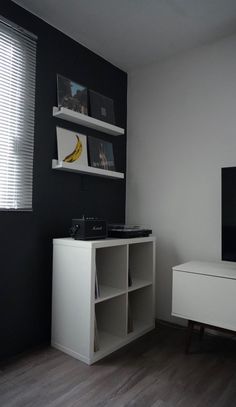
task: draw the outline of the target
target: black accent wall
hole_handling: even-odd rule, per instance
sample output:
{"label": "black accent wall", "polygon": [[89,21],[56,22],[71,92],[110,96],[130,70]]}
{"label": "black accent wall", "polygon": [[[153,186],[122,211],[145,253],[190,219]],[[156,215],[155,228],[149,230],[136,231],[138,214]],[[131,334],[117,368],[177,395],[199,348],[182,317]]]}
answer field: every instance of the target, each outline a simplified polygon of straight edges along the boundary
{"label": "black accent wall", "polygon": [[0,223],[1,227],[0,242],[1,257],[0,278],[0,356],[5,358],[29,348],[50,340],[51,312],[52,246],[52,238],[67,236],[72,218],[82,217],[80,215],[104,217],[111,222],[125,222],[125,181],[56,171],[51,168],[52,159],[57,157],[56,144],[56,125],[69,129],[80,131],[84,134],[103,137],[113,143],[117,171],[126,172],[126,136],[113,137],[66,122],[52,117],[52,106],[57,105],[56,88],[56,74],[59,73],[113,99],[114,101],[116,122],[118,126],[126,128],[127,74],[122,71],[9,0],[1,0],[0,14],[38,36],[37,57],[34,172],[33,212],[0,212]]}

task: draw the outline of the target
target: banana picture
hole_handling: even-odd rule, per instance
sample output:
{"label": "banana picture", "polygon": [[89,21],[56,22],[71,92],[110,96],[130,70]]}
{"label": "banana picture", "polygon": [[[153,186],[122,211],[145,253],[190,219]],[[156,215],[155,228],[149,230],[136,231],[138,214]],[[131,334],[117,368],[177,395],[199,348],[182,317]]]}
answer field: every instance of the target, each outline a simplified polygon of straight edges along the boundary
{"label": "banana picture", "polygon": [[66,164],[70,165],[74,168],[88,165],[87,148],[87,139],[86,135],[71,131],[63,128],[57,127],[57,139],[58,157],[58,161],[68,163]]}
{"label": "banana picture", "polygon": [[76,135],[77,142],[75,148],[72,152],[72,153],[66,156],[63,160],[64,162],[68,162],[71,163],[75,161],[80,158],[81,155],[83,150],[83,147],[78,135]]}

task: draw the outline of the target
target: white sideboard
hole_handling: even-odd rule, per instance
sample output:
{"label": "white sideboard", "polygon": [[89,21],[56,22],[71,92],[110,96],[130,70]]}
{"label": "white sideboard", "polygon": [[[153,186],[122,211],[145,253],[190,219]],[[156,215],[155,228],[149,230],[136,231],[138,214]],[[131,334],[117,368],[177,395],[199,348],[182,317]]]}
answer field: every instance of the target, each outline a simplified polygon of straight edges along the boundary
{"label": "white sideboard", "polygon": [[223,261],[219,262],[207,262],[193,261],[173,267],[172,304],[172,315],[178,317],[205,324],[230,330],[236,331],[236,263]]}
{"label": "white sideboard", "polygon": [[[145,238],[125,239],[110,239],[91,241],[75,240],[71,238],[53,239],[53,273],[52,296],[52,346],[53,346],[86,363],[91,364],[153,329],[155,325],[154,312],[155,258],[155,238],[150,236]],[[96,269],[100,292],[99,296],[95,299],[95,285]],[[129,285],[129,272],[133,283]]]}

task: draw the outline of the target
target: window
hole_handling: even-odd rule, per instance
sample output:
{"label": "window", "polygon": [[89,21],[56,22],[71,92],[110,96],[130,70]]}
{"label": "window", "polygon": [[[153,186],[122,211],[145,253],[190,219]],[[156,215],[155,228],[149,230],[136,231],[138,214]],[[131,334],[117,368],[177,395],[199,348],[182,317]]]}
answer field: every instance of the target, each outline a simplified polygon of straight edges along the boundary
{"label": "window", "polygon": [[32,210],[32,191],[33,169],[34,127],[35,85],[36,51],[36,37],[1,17],[0,18],[0,210]]}

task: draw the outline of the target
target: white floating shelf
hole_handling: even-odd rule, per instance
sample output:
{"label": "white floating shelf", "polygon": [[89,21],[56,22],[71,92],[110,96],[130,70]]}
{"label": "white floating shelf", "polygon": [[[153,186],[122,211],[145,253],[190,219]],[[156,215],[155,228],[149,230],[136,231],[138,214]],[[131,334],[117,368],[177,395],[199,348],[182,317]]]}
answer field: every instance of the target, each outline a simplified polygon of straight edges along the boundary
{"label": "white floating shelf", "polygon": [[63,107],[59,108],[57,107],[53,107],[53,116],[61,119],[76,123],[80,125],[84,126],[115,136],[124,135],[125,132],[124,129],[114,125],[105,122],[91,117],[87,115],[79,113],[69,109]]}
{"label": "white floating shelf", "polygon": [[82,173],[90,175],[120,179],[124,179],[124,173],[106,170],[89,166],[86,166],[82,165],[78,166],[78,164],[68,163],[54,159],[53,161],[52,159],[52,167],[53,169],[65,171],[78,173]]}

